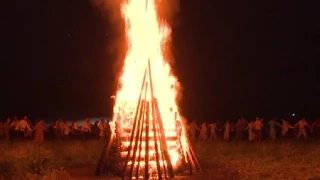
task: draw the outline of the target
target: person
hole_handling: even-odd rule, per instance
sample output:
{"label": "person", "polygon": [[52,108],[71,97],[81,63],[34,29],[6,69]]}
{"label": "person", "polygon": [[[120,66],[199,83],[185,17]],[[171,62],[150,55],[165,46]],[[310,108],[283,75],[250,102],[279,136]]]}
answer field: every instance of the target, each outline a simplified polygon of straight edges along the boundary
{"label": "person", "polygon": [[39,120],[35,126],[32,131],[34,131],[34,142],[39,143],[43,143],[44,141],[44,131],[47,131],[47,127],[46,129],[45,124],[43,120],[40,120],[40,122]]}
{"label": "person", "polygon": [[227,120],[224,127],[224,139],[225,141],[229,141],[230,135],[230,122],[231,121]]}
{"label": "person", "polygon": [[107,143],[111,137],[112,130],[111,129],[110,123],[112,123],[108,120],[106,120],[105,124],[106,136]]}
{"label": "person", "polygon": [[92,130],[91,134],[94,140],[95,139],[99,139],[99,131],[100,133],[99,126],[99,121],[95,121],[94,125],[91,125],[91,130]]}
{"label": "person", "polygon": [[253,127],[254,122],[252,119],[248,124],[245,130],[248,130],[248,139],[251,143],[255,138],[255,135]]}
{"label": "person", "polygon": [[207,123],[205,122],[203,123],[202,124],[200,130],[199,140],[207,140]]}
{"label": "person", "polygon": [[71,126],[71,134],[73,138],[77,138],[79,134],[79,129],[78,120],[77,120],[73,121],[73,122]]}
{"label": "person", "polygon": [[32,140],[32,135],[33,131],[32,133],[33,126],[30,120],[27,118],[27,122],[30,128],[30,130],[28,129],[26,129],[25,133],[26,139]]}
{"label": "person", "polygon": [[276,138],[276,126],[281,127],[283,127],[277,122],[276,122],[275,118],[272,118],[268,123],[267,125],[269,129],[269,137],[271,140],[275,140]]}
{"label": "person", "polygon": [[289,128],[293,129],[293,126],[290,125],[289,122],[284,119],[281,119],[282,123],[282,129],[281,133],[282,137],[286,137],[288,132],[289,132]]}
{"label": "person", "polygon": [[242,141],[243,139],[243,131],[244,131],[247,124],[247,121],[242,117],[238,119],[236,125],[235,124],[236,134],[236,140],[238,141]]}
{"label": "person", "polygon": [[71,130],[69,126],[67,121],[64,122],[63,131],[63,140],[68,140],[69,139],[69,135]]}
{"label": "person", "polygon": [[17,124],[15,128],[15,129],[18,133],[18,138],[19,136],[20,140],[25,140],[26,138],[26,133],[27,129],[29,131],[31,131],[31,129],[27,121],[27,116],[24,116]]}
{"label": "person", "polygon": [[14,139],[18,138],[18,131],[15,130],[16,126],[17,125],[19,121],[17,116],[16,115],[10,125],[10,136],[13,140]]}
{"label": "person", "polygon": [[58,122],[59,130],[59,135],[62,139],[64,137],[64,133],[65,121],[61,119],[59,119],[59,124]]}
{"label": "person", "polygon": [[59,135],[61,135],[60,130],[59,123],[60,125],[60,121],[58,118],[54,123],[53,128],[54,134],[56,139],[60,139],[61,136]]}
{"label": "person", "polygon": [[196,136],[196,132],[200,130],[195,121],[192,121],[189,126],[190,139],[193,141],[195,140]]}
{"label": "person", "polygon": [[309,125],[306,121],[305,118],[302,118],[302,119],[298,121],[298,123],[294,126],[299,128],[298,129],[297,139],[301,137],[302,135],[305,140],[307,138],[306,127],[309,127]]}
{"label": "person", "polygon": [[253,128],[255,132],[255,135],[256,141],[261,142],[261,140],[262,130],[261,132],[263,125],[262,120],[258,117],[256,117],[256,119],[253,124]]}
{"label": "person", "polygon": [[316,119],[315,122],[314,120],[310,126],[310,133],[312,134],[313,138],[319,138],[318,135],[320,133],[316,131],[318,130],[319,132],[318,128],[320,125],[320,119]]}
{"label": "person", "polygon": [[98,126],[99,130],[99,140],[104,140],[106,135],[106,125],[104,124],[106,124],[104,120],[105,119],[101,119]]}
{"label": "person", "polygon": [[217,140],[217,135],[216,131],[220,129],[217,128],[217,124],[218,123],[214,122],[210,124],[209,123],[210,131],[210,135],[209,140]]}
{"label": "person", "polygon": [[10,138],[10,129],[11,119],[9,118],[8,117],[6,121],[3,125],[3,132],[4,138],[7,142]]}
{"label": "person", "polygon": [[91,131],[91,124],[89,120],[89,118],[86,118],[83,123],[81,131],[82,131],[83,135],[83,139],[88,139],[90,135]]}

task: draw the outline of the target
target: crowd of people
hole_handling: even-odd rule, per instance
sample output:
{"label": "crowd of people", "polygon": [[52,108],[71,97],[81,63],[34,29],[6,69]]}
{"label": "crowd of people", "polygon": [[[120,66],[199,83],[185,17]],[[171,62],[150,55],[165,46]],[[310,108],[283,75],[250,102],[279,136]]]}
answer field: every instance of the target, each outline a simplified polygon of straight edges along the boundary
{"label": "crowd of people", "polygon": [[0,122],[0,135],[1,139],[6,140],[22,140],[20,141],[33,140],[39,143],[44,142],[45,138],[62,140],[75,139],[81,139],[85,140],[90,139],[96,139],[105,140],[109,137],[111,133],[110,124],[106,120],[102,119],[93,123],[91,123],[87,117],[80,126],[78,120],[73,121],[70,126],[69,122],[61,119],[56,120],[52,125],[46,126],[44,120],[40,120],[33,125],[30,121],[27,116],[25,116],[19,120],[16,116],[12,120],[8,117],[5,122]]}
{"label": "crowd of people", "polygon": [[304,117],[302,118],[292,126],[288,121],[284,119],[280,119],[279,122],[274,118],[266,122],[261,118],[258,117],[254,120],[248,121],[243,118],[239,118],[236,122],[227,121],[223,124],[215,122],[211,123],[203,122],[199,127],[195,121],[191,122],[192,123],[186,125],[190,139],[193,141],[197,140],[218,140],[220,136],[220,138],[225,141],[230,141],[231,138],[237,141],[241,141],[247,138],[249,142],[250,141],[256,141],[260,142],[265,139],[275,140],[276,139],[300,138],[307,139],[308,135],[310,135],[315,139],[320,139],[320,119],[315,120],[309,124]]}
{"label": "crowd of people", "polygon": [[[203,122],[199,127],[195,121],[189,123],[183,122],[188,134],[190,141],[201,140],[216,140],[221,139],[225,141],[229,141],[232,139],[239,141],[245,140],[246,138],[250,141],[256,141],[260,142],[265,139],[269,139],[274,140],[278,138],[301,138],[306,139],[310,135],[320,140],[320,119],[315,120],[309,124],[304,118],[300,119],[296,124],[292,125],[287,120],[283,119],[277,120],[274,118],[266,122],[261,118],[258,117],[254,120],[248,121],[243,118],[239,118],[236,122],[227,121],[222,124],[215,122],[211,123]],[[40,143],[44,141],[45,137],[49,139],[67,140],[70,139],[81,139],[85,140],[90,139],[94,139],[107,140],[111,134],[111,130],[109,122],[107,120],[101,119],[92,123],[90,121],[87,117],[81,124],[76,120],[71,123],[61,119],[56,120],[52,125],[46,126],[44,121],[40,120],[33,125],[26,115],[19,120],[16,116],[12,119],[8,118],[3,122],[0,122],[0,138],[4,140],[16,139],[21,141],[32,140]]]}

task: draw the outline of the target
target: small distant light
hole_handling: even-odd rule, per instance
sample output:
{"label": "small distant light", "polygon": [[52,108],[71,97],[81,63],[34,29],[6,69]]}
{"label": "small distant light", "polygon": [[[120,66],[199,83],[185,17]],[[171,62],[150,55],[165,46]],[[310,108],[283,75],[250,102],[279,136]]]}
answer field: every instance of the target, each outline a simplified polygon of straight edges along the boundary
{"label": "small distant light", "polygon": [[294,112],[292,115],[293,116],[295,116]]}
{"label": "small distant light", "polygon": [[116,99],[115,98],[114,94],[113,96],[111,96],[112,99]]}

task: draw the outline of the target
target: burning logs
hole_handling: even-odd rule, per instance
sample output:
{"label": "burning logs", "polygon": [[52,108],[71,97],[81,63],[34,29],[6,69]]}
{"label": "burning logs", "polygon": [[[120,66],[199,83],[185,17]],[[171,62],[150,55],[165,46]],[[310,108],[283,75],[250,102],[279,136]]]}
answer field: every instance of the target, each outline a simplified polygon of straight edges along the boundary
{"label": "burning logs", "polygon": [[[134,117],[125,121],[116,121],[115,128],[109,141],[106,145],[101,156],[99,163],[96,170],[96,175],[107,172],[115,175],[120,176],[124,179],[163,179],[174,178],[175,174],[179,173],[184,175],[197,173],[201,172],[201,168],[185,134],[183,123],[176,116],[177,112],[168,123],[164,124],[160,111],[157,99],[154,94],[151,72],[150,61],[149,61],[145,71],[140,93],[135,110]],[[126,115],[119,115],[114,119],[126,118]],[[128,122],[128,124],[121,124],[124,122]]]}

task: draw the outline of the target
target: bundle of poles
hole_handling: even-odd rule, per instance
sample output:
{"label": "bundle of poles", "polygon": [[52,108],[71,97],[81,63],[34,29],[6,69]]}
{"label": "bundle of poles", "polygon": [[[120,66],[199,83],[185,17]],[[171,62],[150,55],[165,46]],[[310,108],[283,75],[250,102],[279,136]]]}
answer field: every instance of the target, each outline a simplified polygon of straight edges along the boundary
{"label": "bundle of poles", "polygon": [[[166,137],[157,100],[154,95],[153,85],[151,73],[150,59],[143,75],[143,80],[132,125],[131,134],[129,141],[129,146],[123,151],[126,151],[125,163],[122,175],[122,179],[170,179],[174,178],[174,170],[169,152],[169,149],[167,143],[168,137]],[[189,168],[190,174],[201,172],[201,168],[192,149],[190,148],[187,153],[187,157],[182,157],[182,159],[188,161],[188,163],[184,162]],[[113,138],[111,137],[101,157],[96,171],[96,175],[100,174],[103,164],[108,158],[112,143]],[[177,134],[172,140],[180,142],[181,156],[184,156],[180,139]],[[153,154],[149,153],[149,149],[155,152]],[[152,97],[150,98],[146,97],[148,93]]]}

